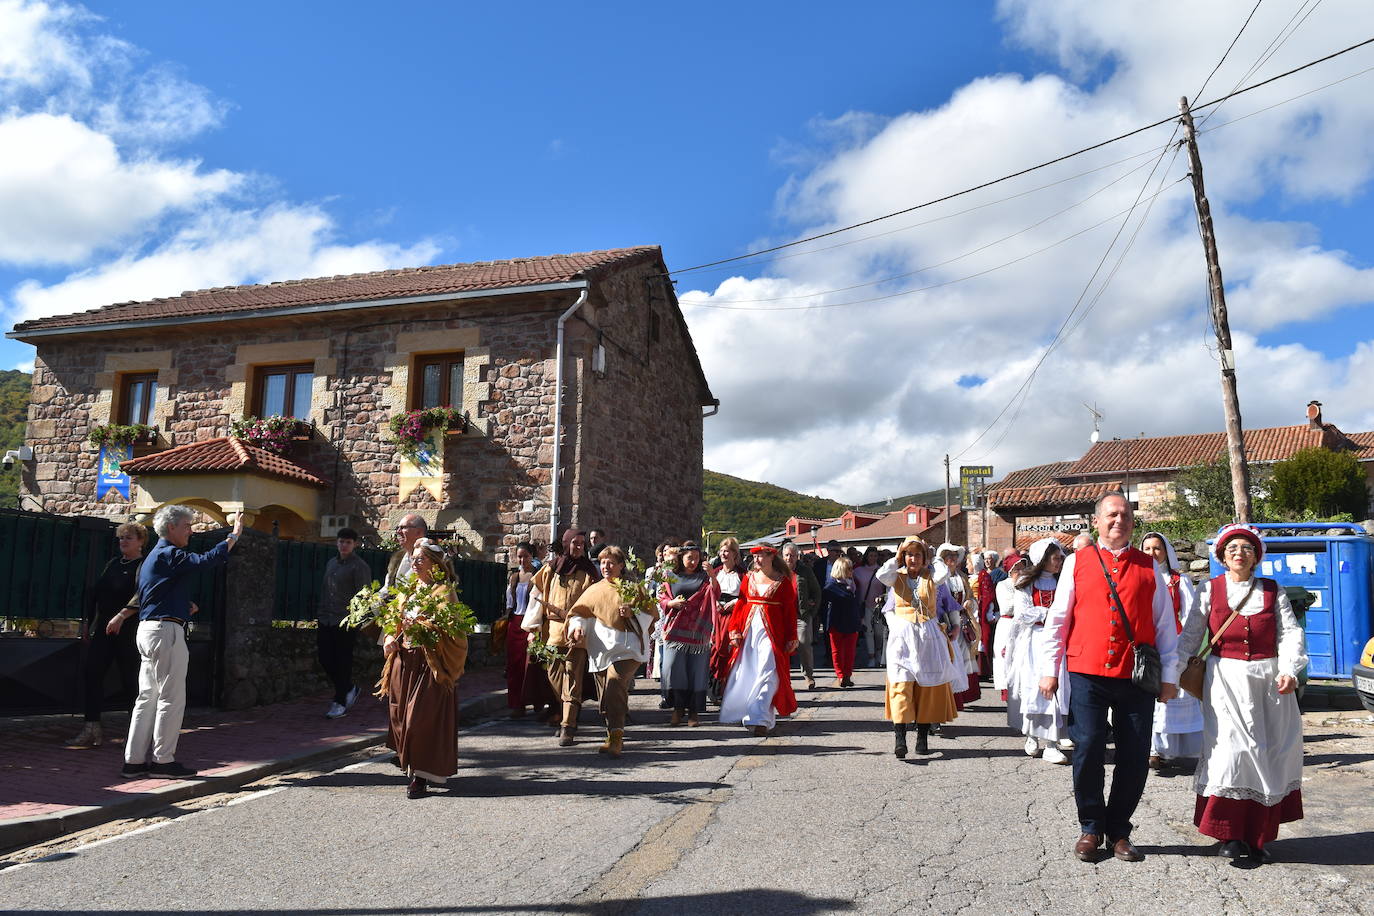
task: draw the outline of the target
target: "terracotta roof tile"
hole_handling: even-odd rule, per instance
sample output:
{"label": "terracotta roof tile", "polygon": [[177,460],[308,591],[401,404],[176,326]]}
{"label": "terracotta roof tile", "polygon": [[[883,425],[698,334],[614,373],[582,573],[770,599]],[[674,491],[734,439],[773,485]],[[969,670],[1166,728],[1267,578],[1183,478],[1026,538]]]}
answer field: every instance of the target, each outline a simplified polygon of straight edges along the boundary
{"label": "terracotta roof tile", "polygon": [[1062,461],[1032,467],[1012,472],[996,483],[988,487],[989,493],[1002,489],[1014,489],[1043,486],[1053,483],[1055,478],[1061,476],[1075,462],[1069,461]]}
{"label": "terracotta roof tile", "polygon": [[572,281],[618,263],[662,254],[657,246],[642,246],[599,251],[497,261],[431,266],[183,292],[179,296],[112,304],[78,313],[31,320],[16,325],[13,334],[118,322],[262,311],[278,308],[443,294]]}
{"label": "terracotta roof tile", "polygon": [[1053,483],[1042,486],[998,489],[989,493],[989,505],[997,511],[1012,509],[1064,507],[1078,506],[1095,502],[1103,493],[1122,490],[1122,482],[1118,480],[1068,485]]}
{"label": "terracotta roof tile", "polygon": [[146,474],[195,472],[204,473],[258,473],[320,488],[330,486],[327,482],[309,469],[277,454],[231,437],[223,437],[191,443],[123,462],[122,469],[133,477]]}
{"label": "terracotta roof tile", "polygon": [[[878,520],[859,528],[845,529],[839,519],[830,520],[815,533],[817,542],[823,546],[829,539],[842,543],[897,538],[920,534],[942,524],[944,520],[943,507],[932,508],[929,526],[907,524],[904,509],[886,513]],[[811,544],[810,532],[803,532],[792,539],[804,548]],[[951,520],[964,511],[961,506],[952,506],[950,513]]]}
{"label": "terracotta roof tile", "polygon": [[[1090,475],[1119,473],[1126,470],[1129,451],[1129,469],[1136,471],[1173,469],[1211,462],[1223,454],[1226,447],[1225,433],[1212,433],[1098,442],[1080,459],[1055,477],[1067,478]],[[1254,462],[1273,462],[1287,459],[1300,450],[1323,445],[1355,449],[1360,460],[1374,460],[1374,433],[1345,434],[1333,425],[1328,424],[1322,429],[1301,425],[1246,430],[1244,434],[1248,461]]]}

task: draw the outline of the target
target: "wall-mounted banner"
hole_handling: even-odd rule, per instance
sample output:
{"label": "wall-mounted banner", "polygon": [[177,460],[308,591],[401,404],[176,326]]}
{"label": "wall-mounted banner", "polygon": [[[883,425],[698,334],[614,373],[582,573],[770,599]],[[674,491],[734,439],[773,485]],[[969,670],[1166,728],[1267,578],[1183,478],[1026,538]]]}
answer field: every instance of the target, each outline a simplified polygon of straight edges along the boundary
{"label": "wall-mounted banner", "polygon": [[99,457],[96,497],[100,500],[109,490],[113,489],[120,493],[126,500],[130,498],[130,477],[121,468],[122,462],[133,458],[133,444],[107,444],[101,446]]}
{"label": "wall-mounted banner", "polygon": [[443,464],[444,434],[442,429],[433,428],[426,431],[425,440],[418,446],[414,460],[402,455],[400,461],[399,484],[399,499],[405,499],[417,486],[421,486],[437,501],[441,500]]}

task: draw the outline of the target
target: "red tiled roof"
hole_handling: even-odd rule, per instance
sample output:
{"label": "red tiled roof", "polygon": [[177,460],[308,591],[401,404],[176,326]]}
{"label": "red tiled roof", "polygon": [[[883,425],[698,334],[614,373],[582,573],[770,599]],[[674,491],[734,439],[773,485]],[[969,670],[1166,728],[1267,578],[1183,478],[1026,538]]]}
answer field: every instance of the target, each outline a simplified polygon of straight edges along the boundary
{"label": "red tiled roof", "polygon": [[1123,490],[1122,482],[1118,480],[1067,485],[1054,483],[1036,487],[1000,488],[990,492],[988,498],[989,506],[998,511],[1011,509],[1074,506],[1094,503],[1103,493]]}
{"label": "red tiled roof", "polygon": [[73,328],[108,323],[251,312],[297,306],[423,296],[572,281],[617,263],[661,254],[658,246],[640,246],[610,250],[484,262],[431,266],[183,292],[179,296],[107,305],[78,313],[30,320],[14,326],[15,337],[27,331]]}
{"label": "red tiled roof", "polygon": [[1075,462],[1069,461],[1062,461],[1032,467],[1012,472],[996,483],[989,486],[987,491],[991,493],[1003,489],[1014,489],[1043,486],[1052,484],[1055,478],[1062,475]]}
{"label": "red tiled roof", "polygon": [[[1174,469],[1212,462],[1222,454],[1226,447],[1225,433],[1218,432],[1201,434],[1096,442],[1084,456],[1065,470],[1053,476],[1062,478],[1119,473],[1128,468],[1133,471]],[[1244,432],[1247,460],[1251,462],[1274,462],[1286,459],[1302,449],[1321,446],[1355,449],[1360,460],[1374,460],[1374,433],[1358,433],[1346,435],[1330,423],[1319,429],[1303,425],[1248,430]]]}
{"label": "red tiled roof", "polygon": [[222,437],[192,443],[123,462],[121,466],[125,473],[135,476],[146,474],[195,472],[202,473],[258,473],[320,488],[330,486],[327,482],[312,471],[280,455],[231,437]]}
{"label": "red tiled roof", "polygon": [[[822,546],[831,539],[841,543],[852,542],[862,542],[918,535],[943,522],[944,507],[931,508],[928,526],[913,525],[906,523],[905,509],[886,513],[880,519],[862,527],[845,529],[838,519],[832,520],[815,532],[817,542]],[[804,548],[811,544],[810,531],[802,531],[793,539]],[[964,511],[961,506],[952,506],[950,513],[951,520]]]}

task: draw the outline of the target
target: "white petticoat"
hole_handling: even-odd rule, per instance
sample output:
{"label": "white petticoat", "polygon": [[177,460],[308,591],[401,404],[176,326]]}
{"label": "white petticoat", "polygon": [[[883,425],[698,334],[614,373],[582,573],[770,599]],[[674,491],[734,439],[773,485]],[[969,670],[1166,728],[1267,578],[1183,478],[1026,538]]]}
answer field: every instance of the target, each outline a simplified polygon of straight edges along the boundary
{"label": "white petticoat", "polygon": [[747,727],[762,726],[770,729],[775,725],[776,715],[772,701],[779,688],[778,672],[772,644],[761,613],[753,614],[736,662],[731,671],[721,701],[719,721],[726,724],[740,723]]}

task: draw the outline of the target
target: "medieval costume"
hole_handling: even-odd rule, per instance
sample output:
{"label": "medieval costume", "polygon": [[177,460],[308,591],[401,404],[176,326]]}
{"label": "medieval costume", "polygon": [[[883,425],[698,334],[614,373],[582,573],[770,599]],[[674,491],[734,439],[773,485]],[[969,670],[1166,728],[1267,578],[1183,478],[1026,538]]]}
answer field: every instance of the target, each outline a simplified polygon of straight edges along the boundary
{"label": "medieval costume", "polygon": [[960,606],[955,625],[950,635],[953,644],[956,663],[965,671],[965,678],[953,684],[956,708],[961,711],[964,706],[977,700],[981,694],[978,671],[978,649],[979,641],[976,606],[969,583],[962,570],[965,548],[945,542],[936,551],[937,557],[951,551],[957,555],[950,565],[938,559],[933,563],[933,575],[937,586],[944,585],[956,603]]}
{"label": "medieval costume", "polygon": [[[378,695],[387,699],[389,711],[389,745],[397,751],[397,764],[414,779],[441,784],[457,771],[456,737],[457,725],[456,685],[464,670],[468,647],[466,637],[441,634],[435,646],[415,646],[404,631],[399,638],[388,636],[387,643],[392,647],[382,670]],[[448,583],[435,583],[432,590],[450,601],[457,601],[457,595]],[[404,612],[409,628],[428,626],[411,608]]]}
{"label": "medieval costume", "polygon": [[740,597],[726,626],[735,648],[730,661],[729,675],[722,698],[720,717],[721,723],[740,723],[759,734],[773,728],[777,715],[788,716],[798,707],[790,682],[790,648],[797,639],[797,599],[791,575],[776,580],[756,569],[745,578]]}
{"label": "medieval costume", "polygon": [[1185,621],[1179,645],[1187,655],[1197,655],[1206,634],[1211,636],[1211,652],[1207,658],[1202,702],[1204,718],[1202,743],[1195,778],[1195,824],[1201,833],[1223,841],[1223,854],[1264,861],[1264,845],[1276,838],[1280,823],[1302,819],[1302,721],[1294,689],[1279,694],[1277,680],[1287,676],[1291,688],[1307,663],[1305,637],[1284,591],[1274,580],[1252,575],[1265,549],[1258,532],[1249,526],[1231,525],[1219,531],[1214,550],[1222,558],[1226,543],[1239,538],[1253,546],[1253,561],[1248,570],[1235,572],[1227,562],[1227,572],[1203,584],[1198,595],[1199,612]]}
{"label": "medieval costume", "polygon": [[[1008,652],[1014,630],[1015,582],[1010,575],[1011,570],[1020,560],[1019,555],[1013,555],[1004,560],[1000,568],[1003,575],[994,587],[998,617],[993,630],[993,687],[1001,692],[1002,701],[1008,701],[1012,659]],[[1021,731],[1021,722],[1012,722],[1009,715],[1009,725],[1017,731]]]}
{"label": "medieval costume", "polygon": [[977,605],[978,626],[980,631],[979,668],[980,677],[989,679],[992,675],[994,632],[997,618],[995,583],[990,572],[987,568],[987,559],[982,552],[974,556],[974,565],[971,584]]}
{"label": "medieval costume", "polygon": [[573,556],[573,541],[585,537],[580,530],[571,529],[564,533],[562,554],[538,570],[534,577],[522,627],[532,633],[538,631],[540,638],[550,646],[565,653],[563,658],[548,664],[548,681],[561,700],[562,710],[559,744],[564,747],[572,744],[584,695],[584,684],[587,671],[586,649],[568,646],[566,634],[567,612],[586,589],[601,578],[600,572],[587,555]]}
{"label": "medieval costume", "polygon": [[[1156,703],[1153,724],[1150,764],[1156,769],[1171,760],[1198,757],[1202,740],[1203,716],[1200,700],[1181,690],[1177,697],[1165,703]],[[1184,625],[1194,614],[1200,612],[1197,595],[1191,581],[1180,573],[1177,556],[1173,546],[1165,536],[1150,531],[1142,539],[1142,543],[1152,536],[1161,540],[1167,553],[1167,567],[1163,572],[1174,610],[1178,633],[1182,633]]]}
{"label": "medieval costume", "polygon": [[[674,710],[672,724],[681,724],[684,712],[690,725],[698,723],[700,714],[706,710],[713,636],[722,626],[714,582],[705,570],[699,568],[692,573],[680,572],[660,590],[659,601],[661,616],[660,637],[663,642],[663,661],[660,677],[666,683],[669,706]],[[674,608],[670,603],[678,597],[686,602]]]}
{"label": "medieval costume", "polygon": [[532,582],[529,574],[522,574],[518,569],[510,574],[506,594],[507,625],[505,642],[506,658],[507,702],[513,716],[520,717],[524,715],[526,706],[537,698],[545,702],[536,704],[536,708],[553,703],[552,692],[547,686],[547,677],[540,672],[545,682],[545,691],[537,696],[526,697],[526,682],[531,664],[527,654],[529,635],[522,627]]}
{"label": "medieval costume", "polygon": [[914,577],[902,566],[906,552],[917,549],[929,561],[929,547],[917,538],[907,538],[896,555],[880,568],[876,577],[889,588],[884,611],[889,630],[886,655],[887,669],[884,717],[894,723],[898,758],[906,755],[906,727],[912,723],[918,726],[917,753],[926,753],[930,725],[952,721],[958,715],[951,685],[967,683],[963,665],[956,663],[950,639],[944,629],[957,626],[959,607],[945,587],[935,585],[927,564]]}
{"label": "medieval costume", "polygon": [[[1056,764],[1069,764],[1069,758],[1064,752],[1069,743],[1068,718],[1070,690],[1066,667],[1061,663],[1058,686],[1054,699],[1047,699],[1041,695],[1039,687],[1041,663],[1047,648],[1044,643],[1044,624],[1056,593],[1059,574],[1044,570],[1032,581],[1018,580],[1013,595],[1013,614],[1007,646],[1008,669],[1007,706],[1008,724],[1026,736],[1025,751],[1029,757],[1040,756],[1043,749],[1045,761]],[[1028,551],[1033,574],[1050,551],[1063,551],[1055,538],[1044,538],[1032,544]]]}
{"label": "medieval costume", "polygon": [[589,587],[569,609],[568,632],[570,639],[582,642],[590,671],[594,673],[600,697],[600,710],[606,720],[607,738],[599,751],[618,757],[621,752],[630,691],[636,670],[648,657],[648,635],[658,616],[658,608],[643,594],[642,607],[636,609],[629,606],[617,587],[622,580],[603,579]]}

